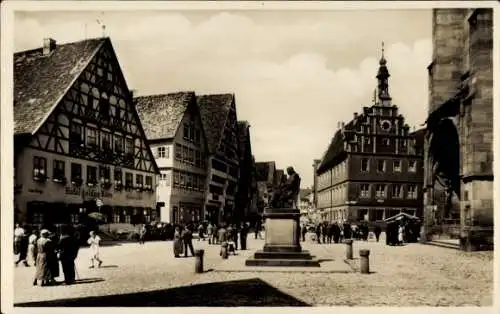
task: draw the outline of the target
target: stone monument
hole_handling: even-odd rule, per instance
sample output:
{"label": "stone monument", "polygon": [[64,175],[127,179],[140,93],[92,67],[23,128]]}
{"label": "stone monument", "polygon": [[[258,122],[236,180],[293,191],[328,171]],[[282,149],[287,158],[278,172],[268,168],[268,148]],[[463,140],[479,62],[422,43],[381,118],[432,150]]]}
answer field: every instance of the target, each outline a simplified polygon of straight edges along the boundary
{"label": "stone monument", "polygon": [[246,266],[295,266],[316,267],[320,266],[319,261],[312,256],[308,251],[302,250],[300,243],[300,213],[296,205],[300,188],[300,177],[291,166],[287,170],[288,177],[286,181],[277,188],[274,192],[270,208],[266,208],[263,215],[265,222],[265,244],[262,250],[257,251],[253,256],[246,260]]}

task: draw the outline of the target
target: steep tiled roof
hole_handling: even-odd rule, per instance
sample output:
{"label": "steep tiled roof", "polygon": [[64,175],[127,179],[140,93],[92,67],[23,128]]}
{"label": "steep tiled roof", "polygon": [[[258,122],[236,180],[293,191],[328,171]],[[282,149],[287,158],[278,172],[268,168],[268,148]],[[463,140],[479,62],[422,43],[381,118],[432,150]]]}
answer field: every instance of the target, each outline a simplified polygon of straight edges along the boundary
{"label": "steep tiled roof", "polygon": [[189,103],[195,99],[195,92],[179,92],[166,94],[135,97],[134,102],[146,135],[148,140],[173,138],[175,135],[177,130],[188,107]]}
{"label": "steep tiled roof", "polygon": [[197,103],[199,108],[204,129],[207,141],[209,153],[215,153],[219,144],[227,118],[233,99],[233,94],[214,94],[212,95],[205,95],[197,96]]}
{"label": "steep tiled roof", "polygon": [[241,158],[245,158],[244,157],[247,152],[246,153],[247,145],[247,141],[249,138],[249,125],[247,121],[238,121],[237,124],[239,143],[239,153]]}
{"label": "steep tiled roof", "polygon": [[309,188],[305,188],[307,189],[300,189],[299,193],[299,197],[300,199],[305,198],[313,191]]}
{"label": "steep tiled roof", "polygon": [[335,134],[326,152],[323,157],[319,166],[318,165],[317,173],[321,173],[329,167],[334,161],[338,155],[344,151],[344,142],[341,130],[339,128]]}
{"label": "steep tiled roof", "polygon": [[79,76],[93,57],[108,38],[98,38],[60,45],[56,45],[55,49],[47,55],[43,55],[43,48],[20,52],[14,54],[14,133],[34,133],[48,116],[72,84]]}
{"label": "steep tiled roof", "polygon": [[[255,164],[257,175],[257,181],[269,181],[269,176],[270,172],[274,172],[275,166],[275,162],[273,161],[269,161],[271,162],[258,162]],[[268,183],[273,183],[272,181]]]}

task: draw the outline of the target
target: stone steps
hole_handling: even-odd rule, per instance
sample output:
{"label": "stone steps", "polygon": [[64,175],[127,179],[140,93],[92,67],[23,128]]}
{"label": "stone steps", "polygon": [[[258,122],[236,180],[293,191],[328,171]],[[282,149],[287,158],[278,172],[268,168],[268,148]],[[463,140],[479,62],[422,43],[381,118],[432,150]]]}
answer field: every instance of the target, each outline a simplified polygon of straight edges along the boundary
{"label": "stone steps", "polygon": [[320,262],[316,259],[260,259],[256,259],[250,258],[245,261],[245,266],[275,266],[298,267],[320,267]]}
{"label": "stone steps", "polygon": [[445,248],[460,250],[460,246],[459,243],[453,243],[448,241],[438,240],[433,240],[431,241],[426,242],[423,244],[430,245]]}
{"label": "stone steps", "polygon": [[312,255],[310,255],[309,251],[294,252],[273,252],[257,251],[254,255],[255,260],[256,259],[274,259],[295,260],[310,260],[314,259]]}

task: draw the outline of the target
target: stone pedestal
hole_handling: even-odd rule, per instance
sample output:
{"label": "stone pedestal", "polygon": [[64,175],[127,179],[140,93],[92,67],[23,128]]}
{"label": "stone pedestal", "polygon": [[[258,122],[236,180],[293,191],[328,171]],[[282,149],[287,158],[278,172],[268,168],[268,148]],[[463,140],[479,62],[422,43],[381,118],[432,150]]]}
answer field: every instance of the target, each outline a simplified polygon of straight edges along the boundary
{"label": "stone pedestal", "polygon": [[265,225],[265,244],[262,250],[257,251],[253,256],[246,260],[246,266],[295,266],[316,267],[320,266],[319,261],[311,256],[308,251],[303,251],[300,245],[300,234],[299,230],[300,218],[300,212],[298,209],[284,208],[269,208],[264,211]]}

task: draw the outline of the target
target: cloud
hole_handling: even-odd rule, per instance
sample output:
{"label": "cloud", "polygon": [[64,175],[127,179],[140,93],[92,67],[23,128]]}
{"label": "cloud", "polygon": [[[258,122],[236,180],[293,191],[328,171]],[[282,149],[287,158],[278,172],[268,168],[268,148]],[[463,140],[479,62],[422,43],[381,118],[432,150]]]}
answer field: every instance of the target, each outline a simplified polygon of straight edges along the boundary
{"label": "cloud", "polygon": [[[425,121],[427,106],[427,67],[431,57],[430,32],[416,32],[413,28],[399,25],[424,25],[431,22],[416,13],[390,17],[381,12],[377,15],[365,13],[345,13],[332,19],[327,15],[303,14],[307,18],[295,19],[280,16],[264,18],[232,12],[206,14],[199,19],[180,13],[153,13],[149,14],[106,13],[107,33],[111,38],[130,88],[137,89],[139,94],[161,93],[182,90],[193,90],[198,93],[235,92],[238,117],[250,122],[253,152],[257,160],[275,160],[281,169],[292,164],[302,176],[304,186],[312,184],[312,160],[321,157],[336,130],[338,120],[348,122],[355,112],[360,112],[363,106],[370,106],[376,84],[375,76],[378,68],[380,34],[386,41],[386,56],[390,73],[390,93],[410,125],[417,125]],[[84,22],[87,21],[87,37],[99,36],[101,31],[92,14],[73,16],[70,23],[63,17],[52,17],[49,22],[31,13],[16,20],[15,43],[18,50],[40,46],[43,37],[51,36],[60,42],[81,40],[85,33]],[[412,21],[411,16],[420,16]]]}

